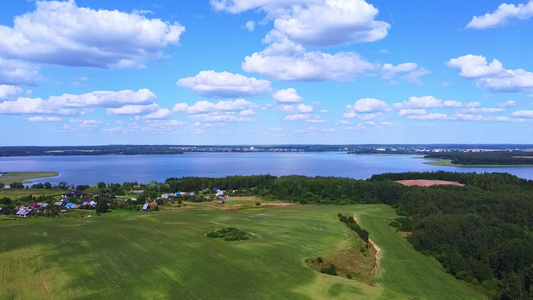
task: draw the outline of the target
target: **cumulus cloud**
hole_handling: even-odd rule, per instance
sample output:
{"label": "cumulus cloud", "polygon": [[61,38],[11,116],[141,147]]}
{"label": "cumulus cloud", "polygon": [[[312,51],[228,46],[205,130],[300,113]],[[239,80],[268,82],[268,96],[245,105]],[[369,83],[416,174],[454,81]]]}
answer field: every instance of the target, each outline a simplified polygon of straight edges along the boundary
{"label": "cumulus cloud", "polygon": [[273,97],[277,102],[288,103],[293,103],[302,102],[305,100],[300,96],[298,95],[296,90],[293,88],[287,88],[289,89],[281,90],[277,91],[273,96]]}
{"label": "cumulus cloud", "polygon": [[162,50],[169,45],[177,45],[185,28],[177,23],[170,24],[157,19],[149,19],[138,13],[126,13],[115,10],[96,10],[78,7],[74,0],[67,1],[37,1],[35,11],[15,17],[13,27],[0,26],[0,55],[36,63],[42,63],[78,67],[113,68],[126,68],[142,66],[145,61],[162,59]]}
{"label": "cumulus cloud", "polygon": [[446,63],[450,67],[456,69],[460,71],[459,75],[466,78],[476,78],[494,75],[496,75],[504,71],[503,66],[499,60],[495,59],[490,63],[487,63],[487,59],[482,56],[469,54],[467,55],[452,59]]}
{"label": "cumulus cloud", "polygon": [[530,19],[533,15],[533,1],[530,0],[527,4],[520,4],[516,5],[503,3],[492,13],[488,13],[482,16],[474,16],[472,20],[466,25],[466,28],[480,29],[484,29],[498,27],[503,26],[507,24],[511,21],[518,20],[525,20]]}
{"label": "cumulus cloud", "polygon": [[253,21],[250,21],[246,22],[246,23],[244,27],[245,29],[251,32],[254,31],[255,27],[255,22]]}
{"label": "cumulus cloud", "polygon": [[418,115],[410,115],[407,117],[408,119],[417,120],[447,120],[451,118],[446,114],[438,113],[430,113],[432,114]]}
{"label": "cumulus cloud", "polygon": [[392,106],[395,108],[400,110],[405,109],[417,109],[440,108],[448,108],[471,107],[477,107],[481,104],[478,102],[467,103],[463,103],[453,100],[449,100],[443,101],[445,100],[438,99],[432,96],[424,96],[422,97],[409,97],[408,101],[405,101],[401,103],[394,103]]}
{"label": "cumulus cloud", "polygon": [[313,3],[306,6],[293,6],[289,14],[284,14],[275,19],[274,24],[274,28],[288,37],[289,39],[307,46],[316,47],[328,47],[348,43],[367,42],[371,42],[382,39],[387,35],[390,27],[389,23],[374,20],[379,11],[364,0],[328,0],[321,3]]}
{"label": "cumulus cloud", "polygon": [[256,114],[255,111],[251,109],[246,109],[248,110],[244,110],[239,113],[242,116],[251,116]]}
{"label": "cumulus cloud", "polygon": [[516,103],[517,102],[513,100],[509,100],[503,103],[498,104],[497,106],[500,107],[504,108],[507,107],[513,107],[517,105]]}
{"label": "cumulus cloud", "polygon": [[195,121],[202,122],[220,122],[224,123],[237,122],[250,122],[254,120],[252,118],[248,118],[240,117],[235,116],[235,112],[210,112],[212,113],[202,114],[198,114],[189,116],[189,118]]}
{"label": "cumulus cloud", "polygon": [[270,93],[271,89],[271,83],[266,80],[251,78],[238,74],[234,74],[227,72],[222,72],[218,73],[214,71],[201,71],[194,77],[189,77],[181,79],[177,82],[178,86],[187,88],[192,90],[199,95],[211,98],[227,98],[251,96],[255,96]]}
{"label": "cumulus cloud", "polygon": [[137,91],[124,90],[116,92],[112,91],[96,91],[79,95],[65,94],[58,96],[51,96],[48,101],[52,105],[60,107],[71,107],[69,108],[98,106],[105,107],[119,107],[128,104],[144,105],[153,103],[157,100],[157,96],[151,91],[147,89],[141,89]]}
{"label": "cumulus cloud", "polygon": [[[352,118],[359,117],[365,118],[365,116],[359,114],[361,113],[366,114],[376,112],[390,111],[391,110],[387,104],[383,101],[377,99],[371,98],[365,98],[357,101],[352,105],[346,105],[347,110],[342,117],[347,118]],[[369,114],[371,119],[379,116],[376,114]]]}
{"label": "cumulus cloud", "polygon": [[310,47],[326,47],[349,43],[366,42],[372,42],[384,38],[388,33],[390,26],[387,22],[374,20],[379,13],[375,7],[363,0],[324,0],[296,1],[278,0],[270,1],[214,0],[210,2],[214,9],[236,13],[252,9],[259,8],[266,12],[270,19],[274,19],[274,30],[286,36],[293,41]]}
{"label": "cumulus cloud", "polygon": [[277,109],[277,110],[290,114],[305,114],[313,112],[313,106],[302,104],[298,105],[285,105],[278,108]]}
{"label": "cumulus cloud", "polygon": [[487,63],[486,57],[475,55],[467,55],[455,59],[451,59],[447,64],[449,66],[460,71],[460,75],[465,78],[473,79],[478,87],[483,88],[492,92],[513,92],[528,91],[533,89],[533,73],[520,69],[512,70],[504,69],[500,61],[494,59],[491,63]]}
{"label": "cumulus cloud", "polygon": [[3,100],[11,98],[21,93],[22,91],[23,90],[19,87],[6,85],[0,85],[0,100]]}
{"label": "cumulus cloud", "polygon": [[350,81],[375,69],[374,65],[360,57],[358,54],[350,52],[340,52],[333,54],[325,53],[318,51],[309,52],[299,45],[291,41],[284,37],[268,37],[265,41],[271,41],[271,44],[264,50],[245,57],[245,61],[242,64],[242,68],[245,72],[258,73],[268,78],[280,81]]}
{"label": "cumulus cloud", "polygon": [[[66,94],[59,96],[52,96],[47,99],[21,97],[14,101],[8,101],[0,102],[0,114],[29,114],[33,115],[37,114],[66,115],[81,115],[86,114],[94,107],[104,107],[121,111],[120,108],[132,104],[141,106],[155,102],[157,97],[154,93],[146,89],[142,89],[136,92],[129,90],[125,90],[117,92],[111,91],[97,91],[89,93],[77,95]],[[123,111],[128,108],[122,108]]]}
{"label": "cumulus cloud", "polygon": [[62,121],[62,119],[58,117],[48,117],[38,116],[34,116],[32,117],[28,117],[27,120],[31,122],[57,122]]}
{"label": "cumulus cloud", "polygon": [[417,115],[423,115],[427,114],[427,111],[424,109],[400,109],[400,112],[399,110],[398,115],[402,116]]}
{"label": "cumulus cloud", "polygon": [[28,114],[32,115],[37,114],[46,114],[69,115],[78,115],[82,113],[82,112],[76,109],[55,107],[48,102],[40,98],[29,98],[21,97],[14,101],[8,101],[0,102],[0,114],[12,114],[16,115],[21,114],[21,115]]}
{"label": "cumulus cloud", "polygon": [[512,116],[516,117],[533,118],[533,110],[522,110],[520,111],[516,111],[512,113]]}
{"label": "cumulus cloud", "polygon": [[194,104],[190,106],[185,103],[178,103],[173,107],[173,112],[194,114],[201,113],[213,112],[234,111],[240,111],[252,109],[257,106],[253,103],[243,99],[238,99],[233,101],[220,101],[216,104],[212,102],[206,101],[198,101]]}
{"label": "cumulus cloud", "polygon": [[108,115],[144,115],[152,113],[159,111],[159,107],[158,105],[154,103],[155,104],[145,105],[128,105],[117,108],[108,108],[107,111]]}
{"label": "cumulus cloud", "polygon": [[[18,60],[5,60],[0,57],[0,84],[11,85],[36,85],[38,81],[43,78],[39,71],[38,67],[29,64]],[[0,45],[2,42],[0,39]]]}
{"label": "cumulus cloud", "polygon": [[385,63],[381,69],[383,79],[391,79],[396,76],[400,74],[400,78],[404,80],[420,86],[424,84],[422,82],[420,79],[421,76],[427,75],[431,73],[430,71],[422,67],[419,68],[416,63],[405,63],[399,64],[395,66],[391,64]]}
{"label": "cumulus cloud", "polygon": [[165,132],[176,131],[181,128],[184,124],[183,122],[175,120],[150,120],[146,121],[147,125],[140,130],[144,133],[156,133]]}
{"label": "cumulus cloud", "polygon": [[156,111],[145,116],[143,117],[146,119],[167,119],[171,117],[172,113],[169,109],[161,109],[161,108]]}
{"label": "cumulus cloud", "polygon": [[77,125],[76,126],[73,130],[75,131],[78,130],[91,130],[96,128],[104,122],[97,120],[90,120],[74,119],[70,119],[70,122]]}

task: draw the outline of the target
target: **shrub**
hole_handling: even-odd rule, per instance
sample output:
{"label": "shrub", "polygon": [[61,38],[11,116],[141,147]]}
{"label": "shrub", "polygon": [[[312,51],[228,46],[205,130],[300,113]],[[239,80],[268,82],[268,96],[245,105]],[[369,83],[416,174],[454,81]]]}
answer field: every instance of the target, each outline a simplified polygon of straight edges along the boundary
{"label": "shrub", "polygon": [[250,238],[250,235],[243,231],[237,228],[233,227],[226,227],[222,228],[218,228],[206,234],[207,237],[212,238],[220,239],[226,241],[233,241],[246,240]]}
{"label": "shrub", "polygon": [[335,276],[337,275],[336,266],[333,264],[331,264],[326,267],[323,268],[319,271],[322,273],[331,275]]}

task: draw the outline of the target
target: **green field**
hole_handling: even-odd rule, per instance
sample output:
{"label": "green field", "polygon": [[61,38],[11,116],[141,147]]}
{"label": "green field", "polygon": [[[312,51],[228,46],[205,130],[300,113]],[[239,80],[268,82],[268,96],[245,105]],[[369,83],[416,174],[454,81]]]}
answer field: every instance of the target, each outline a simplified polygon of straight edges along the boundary
{"label": "green field", "polygon": [[[392,208],[382,205],[325,206],[306,205],[285,207],[249,209],[245,211],[226,211],[211,209],[193,209],[144,213],[121,211],[109,213],[100,217],[59,219],[34,218],[14,221],[0,221],[1,240],[0,247],[0,299],[291,299],[483,299],[464,284],[445,273],[436,261],[418,253],[384,221],[395,216]],[[355,212],[363,228],[368,229],[371,237],[383,250],[375,286],[368,285],[344,278],[321,274],[305,263],[306,259],[362,242],[336,218],[338,212],[346,213]],[[225,242],[204,237],[211,229],[233,225],[251,234],[253,238],[245,241]]]}
{"label": "green field", "polygon": [[0,173],[3,176],[0,176],[0,183],[3,183],[7,185],[14,182],[18,182],[31,183],[31,181],[27,181],[30,179],[34,179],[59,176],[57,172],[8,172],[4,173]]}

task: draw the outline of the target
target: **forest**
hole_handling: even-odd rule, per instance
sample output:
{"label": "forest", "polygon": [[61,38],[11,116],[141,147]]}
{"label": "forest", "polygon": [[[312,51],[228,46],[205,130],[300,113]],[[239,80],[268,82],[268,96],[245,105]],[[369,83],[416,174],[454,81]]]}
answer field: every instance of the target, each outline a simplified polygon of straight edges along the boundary
{"label": "forest", "polygon": [[0,147],[0,157],[5,156],[68,156],[91,155],[160,155],[183,154],[183,152],[174,146],[160,145],[108,145],[104,146],[16,146]]}
{"label": "forest", "polygon": [[533,165],[533,152],[517,150],[511,151],[498,151],[476,152],[443,152],[433,153],[425,155],[425,158],[440,159],[450,159],[452,164],[465,165]]}

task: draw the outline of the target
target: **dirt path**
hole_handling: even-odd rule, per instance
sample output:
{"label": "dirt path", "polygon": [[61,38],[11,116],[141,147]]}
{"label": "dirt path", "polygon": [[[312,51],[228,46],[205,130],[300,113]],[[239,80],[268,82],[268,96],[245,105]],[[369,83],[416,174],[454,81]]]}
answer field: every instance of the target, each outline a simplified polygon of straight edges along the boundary
{"label": "dirt path", "polygon": [[438,180],[430,180],[418,179],[416,180],[399,180],[394,182],[396,182],[406,186],[419,186],[426,187],[436,185],[448,185],[463,186],[465,185],[457,182]]}
{"label": "dirt path", "polygon": [[[375,259],[376,261],[376,265],[372,271],[373,275],[376,275],[380,264],[381,252],[382,251],[380,247],[373,241],[370,239],[369,238],[369,242],[373,247],[376,251]],[[353,218],[356,223],[357,223],[357,220],[354,214],[353,217]]]}

